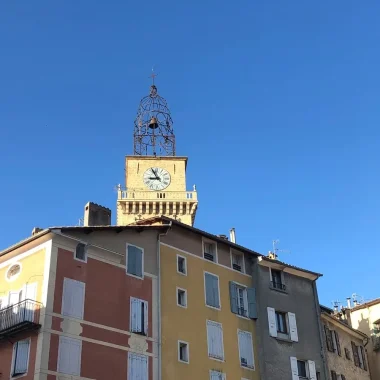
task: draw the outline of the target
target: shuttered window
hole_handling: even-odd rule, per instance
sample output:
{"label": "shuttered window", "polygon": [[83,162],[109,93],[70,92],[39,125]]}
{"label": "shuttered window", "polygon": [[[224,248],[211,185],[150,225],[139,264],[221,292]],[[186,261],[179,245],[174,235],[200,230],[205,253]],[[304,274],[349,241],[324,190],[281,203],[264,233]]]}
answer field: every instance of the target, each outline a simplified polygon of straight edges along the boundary
{"label": "shuttered window", "polygon": [[211,372],[210,370],[210,380],[226,380],[226,374],[222,372],[218,371],[216,371],[212,370]]}
{"label": "shuttered window", "polygon": [[363,367],[362,367],[366,372],[368,368],[367,369],[367,364],[365,350],[363,346],[360,346],[360,350],[361,354]]}
{"label": "shuttered window", "polygon": [[206,305],[220,309],[219,285],[219,280],[218,276],[209,273],[205,273],[205,291]]}
{"label": "shuttered window", "polygon": [[[279,332],[284,330],[281,328],[285,326],[279,326],[279,321],[276,315],[276,309],[269,307],[267,307],[268,318],[269,332],[270,336],[277,337]],[[298,333],[296,319],[296,314],[289,312],[287,313],[281,313],[286,315],[289,326],[289,331],[288,338],[293,341],[298,342]]]}
{"label": "shuttered window", "polygon": [[297,380],[301,379],[306,378],[310,380],[318,380],[316,369],[315,362],[310,360],[306,361],[303,360],[299,360],[295,357],[290,357],[290,363],[292,375],[292,380]]}
{"label": "shuttered window", "polygon": [[355,366],[359,367],[360,365],[359,357],[358,348],[355,344],[354,342],[351,342],[352,349],[353,353],[354,361]]}
{"label": "shuttered window", "polygon": [[80,261],[87,262],[87,248],[86,244],[82,243],[78,243],[76,247],[75,254],[75,259],[79,260]]}
{"label": "shuttered window", "polygon": [[325,324],[324,327],[326,343],[328,351],[333,352],[334,352],[334,349],[332,335],[331,331]]}
{"label": "shuttered window", "polygon": [[332,332],[334,333],[335,340],[336,346],[336,350],[339,356],[342,356],[340,343],[339,336],[337,332],[337,331]]}
{"label": "shuttered window", "polygon": [[62,373],[79,376],[81,368],[81,361],[82,341],[77,339],[60,336],[59,341],[58,358],[58,362],[57,371]]}
{"label": "shuttered window", "polygon": [[128,274],[139,277],[143,278],[143,249],[140,248],[132,245],[127,244],[127,258],[126,263],[127,261],[126,269]]}
{"label": "shuttered window", "polygon": [[26,374],[28,370],[29,355],[30,343],[30,339],[26,340],[20,341],[14,344],[13,349],[12,375],[13,376],[18,376],[24,374]]}
{"label": "shuttered window", "polygon": [[148,302],[137,298],[131,297],[130,304],[130,331],[137,334],[148,335]]}
{"label": "shuttered window", "polygon": [[208,352],[208,356],[215,359],[224,360],[224,353],[223,336],[223,332],[222,325],[219,323],[211,321],[207,321],[207,330]]}
{"label": "shuttered window", "polygon": [[236,314],[251,318],[252,319],[257,319],[257,311],[256,292],[256,288],[247,288],[230,281],[229,285],[230,293],[230,301],[231,311]]}
{"label": "shuttered window", "polygon": [[243,331],[239,331],[238,334],[239,353],[241,366],[254,369],[254,356],[253,347],[252,336],[250,332]]}
{"label": "shuttered window", "polygon": [[144,355],[141,355],[129,352],[128,355],[128,380],[148,380],[148,357]]}
{"label": "shuttered window", "polygon": [[75,317],[73,318],[83,319],[84,308],[85,292],[85,283],[67,278],[64,278],[63,294],[62,299],[62,314],[66,316]]}

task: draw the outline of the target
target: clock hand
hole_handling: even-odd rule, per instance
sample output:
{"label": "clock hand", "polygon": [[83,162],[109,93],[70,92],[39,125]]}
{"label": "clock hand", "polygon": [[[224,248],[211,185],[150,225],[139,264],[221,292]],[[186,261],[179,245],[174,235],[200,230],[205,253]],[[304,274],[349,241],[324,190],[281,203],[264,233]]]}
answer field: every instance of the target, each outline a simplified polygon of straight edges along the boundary
{"label": "clock hand", "polygon": [[152,167],[151,169],[156,178],[156,179],[160,179],[159,178],[157,174],[157,171],[156,173]]}

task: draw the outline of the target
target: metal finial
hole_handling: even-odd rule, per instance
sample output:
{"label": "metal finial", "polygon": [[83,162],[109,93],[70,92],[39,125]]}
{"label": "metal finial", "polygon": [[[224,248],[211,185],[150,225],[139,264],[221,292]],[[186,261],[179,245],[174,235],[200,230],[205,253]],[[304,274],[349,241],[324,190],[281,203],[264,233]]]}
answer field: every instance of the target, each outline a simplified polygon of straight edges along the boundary
{"label": "metal finial", "polygon": [[155,83],[155,77],[159,75],[154,72],[154,67],[152,67],[152,75],[151,73],[150,78],[152,78],[152,84],[154,87]]}

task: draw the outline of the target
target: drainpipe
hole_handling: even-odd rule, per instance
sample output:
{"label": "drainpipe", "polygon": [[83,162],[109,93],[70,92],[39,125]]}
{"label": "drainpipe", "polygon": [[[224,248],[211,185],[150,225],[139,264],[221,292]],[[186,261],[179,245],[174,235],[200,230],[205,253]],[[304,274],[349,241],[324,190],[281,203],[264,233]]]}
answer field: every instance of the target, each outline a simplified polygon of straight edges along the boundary
{"label": "drainpipe", "polygon": [[158,293],[158,301],[157,305],[158,309],[158,358],[159,356],[158,365],[158,380],[162,380],[162,339],[161,316],[161,268],[160,249],[160,245],[161,237],[166,236],[172,227],[172,222],[171,220],[165,233],[157,233],[157,259],[158,277],[157,275],[158,281],[158,287],[157,285]]}
{"label": "drainpipe", "polygon": [[323,337],[322,332],[321,315],[319,302],[316,284],[316,280],[313,280],[312,284],[313,288],[314,298],[317,317],[319,334],[321,345],[321,354],[323,366],[324,373],[325,375],[325,379],[328,380],[329,378],[329,374],[326,361],[325,353],[326,351]]}

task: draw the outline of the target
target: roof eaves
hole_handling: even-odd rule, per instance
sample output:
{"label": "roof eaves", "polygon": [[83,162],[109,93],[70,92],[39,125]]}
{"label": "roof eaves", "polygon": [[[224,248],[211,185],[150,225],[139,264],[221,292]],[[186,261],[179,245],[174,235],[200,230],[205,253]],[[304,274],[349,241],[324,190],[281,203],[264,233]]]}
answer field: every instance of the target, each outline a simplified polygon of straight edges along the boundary
{"label": "roof eaves", "polygon": [[332,315],[326,312],[322,311],[321,314],[321,315],[325,316],[331,320],[332,321],[339,324],[343,327],[344,327],[361,336],[368,339],[368,336],[364,333],[356,329],[355,329],[349,325],[339,320]]}

